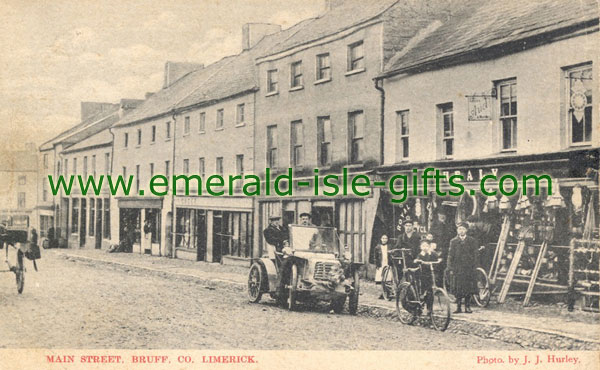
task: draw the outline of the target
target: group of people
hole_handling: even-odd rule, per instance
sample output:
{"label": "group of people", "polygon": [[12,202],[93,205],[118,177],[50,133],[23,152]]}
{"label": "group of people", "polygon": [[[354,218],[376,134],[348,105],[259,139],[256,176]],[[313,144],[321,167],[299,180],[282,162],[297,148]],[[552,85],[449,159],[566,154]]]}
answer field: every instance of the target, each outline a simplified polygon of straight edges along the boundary
{"label": "group of people", "polygon": [[[468,235],[469,222],[462,222],[457,225],[455,235],[452,227],[446,222],[446,215],[440,211],[428,234],[420,235],[413,227],[413,221],[407,217],[402,224],[403,231],[396,240],[393,249],[408,249],[403,262],[409,267],[417,266],[423,262],[439,262],[436,272],[436,284],[442,287],[444,275],[447,275],[450,290],[456,297],[457,307],[454,313],[462,313],[463,301],[464,301],[464,313],[472,313],[470,302],[471,295],[477,292],[476,269],[480,266],[479,255],[480,243],[475,237]],[[383,266],[393,265],[393,261],[388,261],[388,252],[392,249],[388,247],[389,237],[385,234],[380,236],[380,242],[375,248],[376,282],[381,283]],[[431,275],[427,273],[421,273],[421,286],[427,293],[426,298],[427,308],[431,310],[432,300],[431,292],[433,284]],[[402,275],[402,266],[397,266],[398,272]]]}

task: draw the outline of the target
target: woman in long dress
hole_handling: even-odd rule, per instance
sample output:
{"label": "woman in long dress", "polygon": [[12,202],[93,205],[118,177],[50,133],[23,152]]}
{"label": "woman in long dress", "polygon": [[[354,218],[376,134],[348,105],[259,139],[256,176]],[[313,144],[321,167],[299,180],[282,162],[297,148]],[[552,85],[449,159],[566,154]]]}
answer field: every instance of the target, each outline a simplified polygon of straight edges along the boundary
{"label": "woman in long dress", "polygon": [[[380,243],[375,247],[375,260],[376,268],[375,281],[378,285],[382,283],[382,277],[383,267],[388,265],[388,236],[385,234],[383,234],[380,239]],[[383,294],[378,298],[383,299]]]}

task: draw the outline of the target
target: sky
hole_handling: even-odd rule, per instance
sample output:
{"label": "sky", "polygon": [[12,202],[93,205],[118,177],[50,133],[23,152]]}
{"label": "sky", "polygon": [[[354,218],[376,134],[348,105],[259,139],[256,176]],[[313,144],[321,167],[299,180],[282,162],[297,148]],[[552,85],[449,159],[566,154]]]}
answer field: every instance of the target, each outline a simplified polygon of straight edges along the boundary
{"label": "sky", "polygon": [[39,145],[80,122],[80,101],[97,101],[117,103],[121,98],[143,99],[145,93],[159,90],[162,85],[164,64],[167,60],[203,63],[207,65],[225,56],[241,52],[241,32],[243,24],[253,22],[279,23],[285,29],[304,19],[318,15],[324,11],[324,0],[162,0],[3,0],[0,4],[0,44],[3,51],[0,55],[0,149],[19,149],[26,141]]}

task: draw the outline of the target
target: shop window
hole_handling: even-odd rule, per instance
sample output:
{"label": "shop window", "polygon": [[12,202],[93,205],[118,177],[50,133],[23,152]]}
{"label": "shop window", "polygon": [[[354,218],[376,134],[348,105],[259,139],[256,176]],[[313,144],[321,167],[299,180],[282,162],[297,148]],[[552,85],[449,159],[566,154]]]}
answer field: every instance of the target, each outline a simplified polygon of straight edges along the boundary
{"label": "shop window", "polygon": [[570,133],[570,138],[571,144],[577,145],[590,143],[592,139],[592,95],[593,85],[592,64],[585,65],[566,70],[566,74],[568,89],[567,93],[568,119],[568,129]]}
{"label": "shop window", "polygon": [[89,212],[89,236],[94,236],[95,234],[95,199],[91,198],[93,199],[90,199]]}
{"label": "shop window", "polygon": [[349,145],[350,151],[349,155],[350,163],[353,164],[361,163],[363,159],[363,151],[365,126],[364,115],[363,111],[357,111],[349,113],[348,118],[349,129],[350,137],[349,136],[350,141]]}
{"label": "shop window", "polygon": [[213,211],[213,240],[215,241],[213,254],[215,255],[215,260],[219,260],[223,256],[227,255],[246,258],[251,257],[252,243],[252,218],[250,212],[239,212]]}
{"label": "shop window", "polygon": [[303,144],[304,139],[303,132],[303,124],[301,120],[291,122],[291,144],[290,142],[291,150],[291,155],[290,162],[292,167],[301,167],[303,164],[303,159],[304,155]]}
{"label": "shop window", "polygon": [[365,66],[364,63],[364,52],[363,41],[359,41],[348,46],[348,66],[347,70],[350,72],[353,71],[357,71],[364,70]]}
{"label": "shop window", "polygon": [[396,114],[396,132],[397,138],[396,145],[397,161],[401,161],[409,159],[409,113],[408,109],[403,111],[398,111]]}
{"label": "shop window", "polygon": [[276,93],[278,90],[278,74],[277,76],[278,71],[277,69],[267,70],[267,93]]}
{"label": "shop window", "polygon": [[277,134],[277,125],[267,126],[267,166],[272,169],[277,168],[277,139],[278,141]]}
{"label": "shop window", "polygon": [[292,63],[290,67],[290,86],[292,89],[295,88],[299,88],[303,86],[303,74],[302,61],[299,61]]}
{"label": "shop window", "polygon": [[158,244],[160,243],[160,209],[145,209],[145,222],[143,232],[146,234],[150,234],[151,243]]}
{"label": "shop window", "polygon": [[500,109],[499,119],[500,123],[501,135],[502,150],[505,151],[513,150],[517,148],[517,85],[516,80],[510,80],[498,84],[497,89],[499,91]]}
{"label": "shop window", "polygon": [[441,152],[442,158],[449,159],[453,157],[454,153],[454,130],[453,107],[452,103],[438,105],[438,115],[440,131],[441,131],[442,145]]}
{"label": "shop window", "polygon": [[316,60],[316,81],[326,81],[331,79],[331,74],[330,53],[325,53],[323,54],[317,55]]}
{"label": "shop window", "polygon": [[320,166],[327,166],[331,165],[331,152],[332,134],[330,116],[324,117],[317,117],[318,135],[318,148],[317,152],[318,158],[318,162]]}
{"label": "shop window", "polygon": [[110,225],[111,221],[110,216],[110,200],[108,199],[104,199],[104,213],[103,234],[103,238],[106,239],[110,239],[111,237],[111,229]]}
{"label": "shop window", "polygon": [[71,226],[71,233],[78,233],[79,229],[79,199],[72,199]]}

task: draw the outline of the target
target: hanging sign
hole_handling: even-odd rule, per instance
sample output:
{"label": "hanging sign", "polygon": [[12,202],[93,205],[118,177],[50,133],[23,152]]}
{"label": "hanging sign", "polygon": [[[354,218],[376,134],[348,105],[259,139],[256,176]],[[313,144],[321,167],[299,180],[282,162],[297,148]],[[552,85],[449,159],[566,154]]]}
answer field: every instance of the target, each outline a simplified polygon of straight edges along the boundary
{"label": "hanging sign", "polygon": [[477,95],[467,96],[468,100],[468,121],[488,121],[492,119],[492,96]]}

